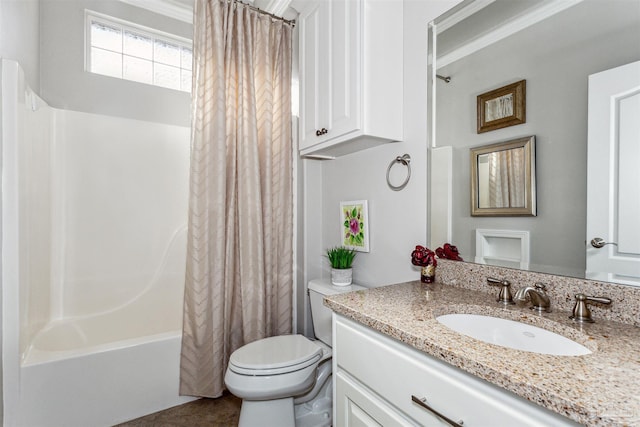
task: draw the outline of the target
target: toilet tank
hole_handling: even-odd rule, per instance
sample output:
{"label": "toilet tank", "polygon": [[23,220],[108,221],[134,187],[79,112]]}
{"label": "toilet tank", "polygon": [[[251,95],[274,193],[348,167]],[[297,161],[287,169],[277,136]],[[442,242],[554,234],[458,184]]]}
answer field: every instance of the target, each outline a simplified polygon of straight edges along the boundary
{"label": "toilet tank", "polygon": [[367,289],[361,286],[353,284],[349,286],[335,286],[331,284],[330,280],[314,279],[309,282],[308,287],[311,309],[312,319],[315,337],[326,344],[331,347],[332,343],[332,327],[331,320],[332,310],[323,305],[323,300],[324,296],[332,295],[359,290]]}

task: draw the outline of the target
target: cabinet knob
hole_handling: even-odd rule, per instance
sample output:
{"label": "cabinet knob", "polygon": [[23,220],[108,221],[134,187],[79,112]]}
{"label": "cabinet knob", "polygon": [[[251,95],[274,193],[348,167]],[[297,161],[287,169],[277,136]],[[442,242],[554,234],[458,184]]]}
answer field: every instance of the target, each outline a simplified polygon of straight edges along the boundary
{"label": "cabinet knob", "polygon": [[316,130],[316,136],[320,136],[325,134],[329,132],[328,131],[326,128],[323,128],[319,130]]}

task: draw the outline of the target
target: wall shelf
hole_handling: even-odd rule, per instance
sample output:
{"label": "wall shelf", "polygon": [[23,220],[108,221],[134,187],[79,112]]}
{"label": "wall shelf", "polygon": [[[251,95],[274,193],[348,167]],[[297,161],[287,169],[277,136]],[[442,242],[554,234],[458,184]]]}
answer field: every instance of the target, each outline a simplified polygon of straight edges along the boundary
{"label": "wall shelf", "polygon": [[528,269],[530,261],[530,240],[529,231],[515,230],[476,229],[476,252],[475,261],[476,263],[523,269]]}

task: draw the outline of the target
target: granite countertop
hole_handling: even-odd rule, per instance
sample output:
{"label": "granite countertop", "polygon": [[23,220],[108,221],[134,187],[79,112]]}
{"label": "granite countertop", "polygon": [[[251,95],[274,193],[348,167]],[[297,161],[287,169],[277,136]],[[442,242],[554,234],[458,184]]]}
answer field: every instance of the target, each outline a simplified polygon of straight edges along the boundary
{"label": "granite countertop", "polygon": [[[560,310],[538,315],[524,306],[516,305],[504,307],[495,302],[495,295],[448,285],[410,282],[325,297],[324,303],[335,312],[389,336],[544,407],[589,426],[640,425],[640,327],[596,318],[594,324],[579,324],[568,319],[569,313]],[[558,333],[586,346],[593,353],[583,356],[561,356],[545,355],[510,349],[486,343],[458,333],[437,322],[434,317],[450,313],[465,313],[495,316],[530,324]]]}

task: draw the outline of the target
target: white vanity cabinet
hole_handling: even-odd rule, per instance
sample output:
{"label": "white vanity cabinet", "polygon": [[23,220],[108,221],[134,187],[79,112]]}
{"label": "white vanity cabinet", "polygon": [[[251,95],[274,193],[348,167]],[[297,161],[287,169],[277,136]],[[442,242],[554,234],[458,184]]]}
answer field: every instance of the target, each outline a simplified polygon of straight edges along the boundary
{"label": "white vanity cabinet", "polygon": [[341,156],[380,143],[402,139],[403,77],[403,0],[315,0],[306,2],[297,21],[300,29],[299,73],[300,83],[300,104],[299,149],[301,155]]}
{"label": "white vanity cabinet", "polygon": [[466,427],[481,426],[537,426],[542,427],[579,425],[571,420],[525,400],[395,340],[334,313],[334,340],[333,344],[334,360],[334,426],[429,426],[452,425],[412,400],[412,395],[451,420]]}

